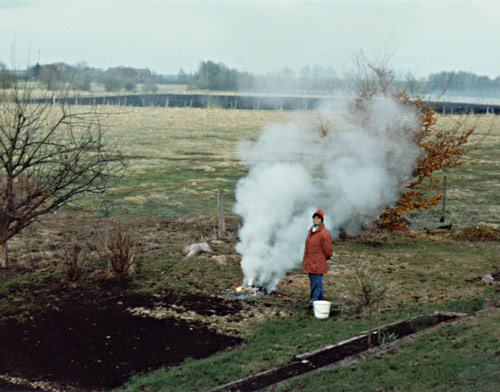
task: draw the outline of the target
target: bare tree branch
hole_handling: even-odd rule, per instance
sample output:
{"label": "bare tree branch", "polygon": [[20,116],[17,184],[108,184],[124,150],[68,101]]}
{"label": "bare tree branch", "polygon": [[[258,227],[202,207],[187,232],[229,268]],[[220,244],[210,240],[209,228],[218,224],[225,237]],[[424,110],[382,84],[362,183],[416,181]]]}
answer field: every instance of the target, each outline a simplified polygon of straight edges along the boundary
{"label": "bare tree branch", "polygon": [[[107,140],[101,120],[101,114],[95,109],[73,110],[67,103],[68,85],[59,94],[59,103],[53,104],[56,92],[44,93],[42,99],[32,100],[36,85],[27,78],[15,80],[13,88],[0,94],[0,246],[35,221],[38,217],[55,210],[76,196],[86,192],[99,193],[104,192],[123,171],[125,162],[116,147]],[[8,264],[2,263],[2,267],[6,268]]]}

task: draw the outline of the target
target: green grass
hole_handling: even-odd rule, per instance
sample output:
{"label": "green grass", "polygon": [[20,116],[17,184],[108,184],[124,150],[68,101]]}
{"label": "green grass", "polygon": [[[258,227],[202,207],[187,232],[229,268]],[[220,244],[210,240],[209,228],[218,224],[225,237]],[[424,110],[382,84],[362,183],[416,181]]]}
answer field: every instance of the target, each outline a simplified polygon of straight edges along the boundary
{"label": "green grass", "polygon": [[0,287],[0,316],[6,316],[12,314],[25,314],[43,310],[47,304],[60,302],[60,298],[54,290],[54,285],[61,285],[61,280],[62,272],[53,268],[46,268],[34,271],[29,274],[13,274],[3,277],[3,281]]}
{"label": "green grass", "polygon": [[352,391],[465,391],[498,391],[500,386],[500,328],[500,308],[462,323],[444,326],[430,330],[413,341],[403,343],[390,352],[381,356],[369,355],[360,363],[351,366],[325,370],[297,378],[283,386],[271,390],[274,391],[329,391],[333,390]]}

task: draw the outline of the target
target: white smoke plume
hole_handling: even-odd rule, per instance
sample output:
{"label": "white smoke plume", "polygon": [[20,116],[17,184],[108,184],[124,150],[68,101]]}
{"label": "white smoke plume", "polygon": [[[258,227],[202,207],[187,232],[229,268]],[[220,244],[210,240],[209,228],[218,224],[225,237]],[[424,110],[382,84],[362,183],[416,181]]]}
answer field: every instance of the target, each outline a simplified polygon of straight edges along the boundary
{"label": "white smoke plume", "polygon": [[239,146],[239,155],[242,162],[250,167],[248,175],[237,183],[235,212],[244,219],[236,249],[242,256],[241,264],[244,277],[244,285],[262,286],[268,291],[273,291],[286,272],[301,265],[307,231],[311,224],[313,212],[318,209],[325,210],[325,224],[335,237],[340,228],[352,235],[375,220],[387,205],[394,205],[398,198],[399,190],[409,179],[419,156],[419,148],[413,141],[413,133],[408,131],[420,128],[419,117],[413,109],[385,96],[376,96],[361,109],[355,110],[345,105],[319,110],[322,122],[329,131],[323,136],[317,126],[302,120],[287,124],[277,124],[264,127],[257,142],[242,141]]}

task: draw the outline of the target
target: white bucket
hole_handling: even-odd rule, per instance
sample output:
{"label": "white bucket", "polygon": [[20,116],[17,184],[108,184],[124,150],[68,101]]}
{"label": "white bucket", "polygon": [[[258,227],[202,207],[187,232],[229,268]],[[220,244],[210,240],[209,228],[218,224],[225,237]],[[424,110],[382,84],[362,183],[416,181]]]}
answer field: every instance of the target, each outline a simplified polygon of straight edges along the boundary
{"label": "white bucket", "polygon": [[314,314],[315,318],[320,319],[327,319],[329,316],[331,306],[331,302],[322,300],[316,300],[318,301],[313,301]]}

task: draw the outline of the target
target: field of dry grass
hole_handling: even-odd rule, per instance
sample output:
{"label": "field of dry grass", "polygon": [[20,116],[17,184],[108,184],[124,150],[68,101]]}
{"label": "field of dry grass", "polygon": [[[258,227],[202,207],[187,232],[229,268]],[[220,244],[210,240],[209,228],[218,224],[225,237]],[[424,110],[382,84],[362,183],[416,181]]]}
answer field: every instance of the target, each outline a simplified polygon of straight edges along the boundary
{"label": "field of dry grass", "polygon": [[[223,187],[226,191],[226,213],[231,215],[234,202],[234,190],[237,180],[246,174],[247,168],[239,163],[237,152],[237,142],[244,138],[257,139],[262,126],[271,123],[283,123],[297,118],[297,113],[281,111],[260,111],[186,108],[128,107],[104,107],[110,113],[107,119],[109,137],[119,142],[130,166],[126,176],[109,194],[115,215],[204,215],[209,216],[217,214],[217,190]],[[464,126],[473,126],[475,130],[464,158],[464,165],[453,170],[447,174],[447,191],[446,222],[461,228],[483,222],[500,224],[500,207],[497,202],[500,197],[500,186],[497,179],[500,172],[500,119],[493,115],[439,115],[437,127],[450,128],[457,121],[464,122]],[[411,212],[408,217],[416,229],[435,227],[439,222],[442,204],[423,212]],[[88,198],[73,206],[94,212],[99,211],[102,200]],[[308,121],[314,121],[314,113],[302,112]]]}
{"label": "field of dry grass", "polygon": [[[446,223],[451,223],[456,227],[463,227],[482,223],[500,224],[500,206],[497,202],[500,198],[500,184],[498,180],[500,175],[500,117],[493,115],[470,115],[466,116],[452,115],[439,115],[437,126],[449,130],[457,121],[462,122],[463,126],[475,128],[475,130],[466,149],[466,154],[463,158],[463,165],[450,171],[447,175],[446,214]],[[442,206],[441,204],[431,210],[421,213],[415,212],[409,215],[417,228],[425,227],[430,228],[435,227],[435,223],[439,222]]]}
{"label": "field of dry grass", "polygon": [[[108,135],[111,139],[118,141],[129,164],[129,169],[125,177],[118,186],[111,190],[110,197],[114,205],[116,214],[125,215],[215,215],[217,210],[217,189],[226,188],[227,213],[231,213],[234,200],[233,190],[238,179],[246,173],[246,168],[239,164],[237,153],[237,142],[244,138],[256,138],[262,126],[269,123],[286,121],[295,115],[285,112],[183,108],[159,108],[155,107],[137,108],[108,107],[110,113],[107,117]],[[100,199],[87,199],[81,205],[85,209],[96,212],[99,208]]]}

